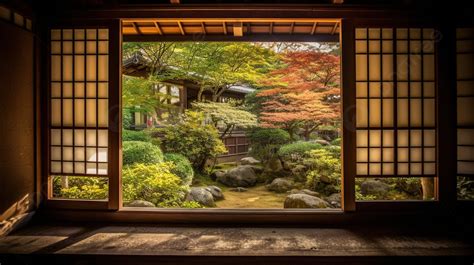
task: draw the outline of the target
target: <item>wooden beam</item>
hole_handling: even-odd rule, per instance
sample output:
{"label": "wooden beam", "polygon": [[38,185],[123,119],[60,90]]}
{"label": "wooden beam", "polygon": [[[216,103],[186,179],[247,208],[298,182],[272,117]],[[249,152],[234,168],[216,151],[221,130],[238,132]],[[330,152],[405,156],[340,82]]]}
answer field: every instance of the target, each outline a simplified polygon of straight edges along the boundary
{"label": "wooden beam", "polygon": [[163,33],[160,26],[158,22],[154,21],[156,22],[153,22],[155,26],[157,29],[159,35],[163,35]]}
{"label": "wooden beam", "polygon": [[203,34],[207,34],[204,22],[201,22],[201,29],[202,27]]}
{"label": "wooden beam", "polygon": [[311,33],[311,35],[314,35],[317,27],[318,22],[314,22]]}
{"label": "wooden beam", "polygon": [[182,35],[186,35],[183,27],[180,21],[177,21],[178,26]]}
{"label": "wooden beam", "polygon": [[[321,34],[310,35],[308,34],[264,34],[242,35],[243,36],[236,35],[235,26],[234,27],[234,35],[210,35],[212,34],[203,35],[200,41],[221,41],[225,42],[252,41],[259,42],[257,41],[292,42],[339,42],[339,35]],[[191,35],[159,35],[123,35],[123,41],[128,42],[158,42],[191,41],[195,41]]]}
{"label": "wooden beam", "polygon": [[234,23],[233,29],[233,33],[234,37],[242,37],[243,35],[243,23],[241,22],[237,23]]}
{"label": "wooden beam", "polygon": [[223,23],[222,21],[223,27],[223,32],[226,36],[227,34],[227,26],[225,20]]}
{"label": "wooden beam", "polygon": [[270,29],[269,34],[273,34],[273,22],[270,22]]}
{"label": "wooden beam", "polygon": [[318,19],[312,18],[200,18],[162,18],[158,19],[154,18],[155,19],[133,18],[125,18],[121,20],[124,22],[151,22],[155,21],[164,22],[192,22],[196,23],[205,22],[222,22],[224,21],[228,23],[236,23],[240,22],[244,23],[251,22],[261,23],[270,22],[288,23],[297,22],[305,23],[322,22],[328,22],[326,23],[335,22],[340,22],[340,19],[324,18],[316,18]]}
{"label": "wooden beam", "polygon": [[138,35],[142,35],[141,31],[140,31],[138,26],[137,26],[135,22],[132,22],[132,25],[134,29]]}
{"label": "wooden beam", "polygon": [[335,23],[335,25],[331,32],[331,36],[332,34],[333,36],[336,31],[339,24],[337,23]]}
{"label": "wooden beam", "polygon": [[292,22],[291,25],[290,34],[293,34],[294,30],[294,22]]}
{"label": "wooden beam", "polygon": [[173,4],[180,4],[180,0],[170,0],[170,3]]}

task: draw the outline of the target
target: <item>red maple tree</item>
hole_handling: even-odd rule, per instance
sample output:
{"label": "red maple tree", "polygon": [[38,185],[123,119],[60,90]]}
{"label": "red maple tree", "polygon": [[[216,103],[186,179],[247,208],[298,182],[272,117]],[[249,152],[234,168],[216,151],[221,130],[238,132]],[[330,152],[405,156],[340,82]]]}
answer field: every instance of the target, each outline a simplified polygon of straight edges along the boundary
{"label": "red maple tree", "polygon": [[285,53],[282,59],[284,63],[284,67],[271,72],[268,77],[263,83],[268,87],[257,93],[257,96],[264,98],[260,115],[260,121],[262,126],[267,127],[275,127],[287,130],[292,138],[295,134],[301,133],[307,141],[310,135],[321,125],[333,124],[340,116],[340,93],[339,82],[340,74],[339,57],[332,54],[316,51],[294,51]]}

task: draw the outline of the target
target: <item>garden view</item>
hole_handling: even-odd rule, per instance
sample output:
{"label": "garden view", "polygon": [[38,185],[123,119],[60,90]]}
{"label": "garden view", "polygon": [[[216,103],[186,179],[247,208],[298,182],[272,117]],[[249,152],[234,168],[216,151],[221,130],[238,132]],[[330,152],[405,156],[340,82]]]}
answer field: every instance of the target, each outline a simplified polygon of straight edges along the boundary
{"label": "garden view", "polygon": [[[123,92],[122,143],[123,157],[122,182],[124,207],[191,208],[341,208],[341,127],[340,52],[338,43],[293,43],[281,42],[269,43],[229,42],[155,42],[151,43],[125,43],[123,47]],[[421,185],[417,179],[357,179],[356,192],[358,200],[391,199],[418,199],[422,196]],[[106,199],[108,183],[97,178],[68,177],[68,186],[64,187],[63,178],[54,181],[54,192],[60,197],[90,199]]]}

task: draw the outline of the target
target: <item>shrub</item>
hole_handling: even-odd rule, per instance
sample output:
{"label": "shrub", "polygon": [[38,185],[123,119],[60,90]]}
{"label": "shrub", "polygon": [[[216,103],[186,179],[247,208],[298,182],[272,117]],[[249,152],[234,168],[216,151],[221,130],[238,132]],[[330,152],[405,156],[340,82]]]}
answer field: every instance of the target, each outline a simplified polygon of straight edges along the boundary
{"label": "shrub", "polygon": [[164,155],[164,161],[167,162],[171,162],[174,166],[175,167],[171,168],[171,172],[181,178],[182,184],[184,185],[188,185],[188,186],[192,183],[193,175],[194,177],[194,172],[191,164],[189,160],[184,156],[180,154],[171,153],[167,153],[165,154]]}
{"label": "shrub", "polygon": [[342,142],[342,138],[337,138],[331,141],[332,146],[333,145],[340,146]]}
{"label": "shrub", "polygon": [[290,142],[290,137],[289,133],[281,129],[269,128],[256,128],[249,131],[247,134],[251,143],[251,149],[250,153],[254,156],[263,161],[267,161],[274,157],[278,151],[279,148],[283,145]]}
{"label": "shrub", "polygon": [[123,165],[130,165],[136,163],[152,164],[157,163],[163,162],[163,154],[160,148],[148,142],[132,141],[124,141],[123,144]]}
{"label": "shrub", "polygon": [[220,139],[217,129],[213,126],[204,124],[204,116],[201,112],[187,111],[183,119],[173,126],[168,126],[161,129],[163,134],[161,144],[163,150],[167,153],[177,153],[186,156],[197,171],[202,172],[207,160],[215,157],[226,152],[225,146]]}
{"label": "shrub", "polygon": [[336,156],[329,151],[325,147],[320,149],[316,149],[308,152],[308,157],[305,161],[305,164],[309,166],[310,170],[307,175],[306,183],[308,188],[326,195],[340,191],[341,179],[341,161],[340,157]]}
{"label": "shrub", "polygon": [[133,112],[131,109],[127,108],[123,108],[122,113],[122,128],[126,128],[127,129],[132,127],[133,123]]}
{"label": "shrub", "polygon": [[458,177],[457,186],[457,195],[458,199],[465,200],[474,200],[474,191],[473,193],[474,187],[474,180],[471,179],[467,177]]}
{"label": "shrub", "polygon": [[139,163],[125,168],[124,167],[122,180],[123,184],[123,195],[124,201],[143,200],[154,203],[158,207],[180,207],[182,203],[187,190],[185,186],[181,185],[181,179],[171,172],[172,164],[168,162],[164,162],[162,163],[148,165]]}
{"label": "shrub", "polygon": [[151,139],[151,137],[144,131],[122,130],[122,141],[136,141],[149,142]]}
{"label": "shrub", "polygon": [[300,141],[292,143],[281,146],[278,152],[278,154],[281,158],[288,159],[294,161],[298,161],[304,157],[306,156],[307,152],[316,149],[321,148],[321,145],[317,143],[311,142]]}
{"label": "shrub", "polygon": [[61,188],[61,178],[59,177],[54,178],[53,186],[54,196],[57,197],[72,199],[87,199],[98,200],[107,199],[108,195],[108,181],[102,178],[90,177],[66,177],[68,184],[68,188]]}

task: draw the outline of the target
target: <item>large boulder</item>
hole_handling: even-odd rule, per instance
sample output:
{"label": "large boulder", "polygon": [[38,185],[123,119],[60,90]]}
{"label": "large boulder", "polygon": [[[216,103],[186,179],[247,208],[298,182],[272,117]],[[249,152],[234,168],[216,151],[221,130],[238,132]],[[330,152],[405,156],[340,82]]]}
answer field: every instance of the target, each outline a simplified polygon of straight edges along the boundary
{"label": "large boulder", "polygon": [[272,158],[265,164],[265,168],[264,171],[275,172],[281,171],[283,168],[282,162],[277,158]]}
{"label": "large boulder", "polygon": [[213,198],[216,202],[218,200],[222,200],[224,199],[224,195],[221,189],[222,188],[220,188],[216,186],[209,186],[205,188],[208,191],[212,194]]}
{"label": "large boulder", "polygon": [[202,205],[210,207],[214,207],[215,205],[214,199],[212,193],[209,191],[204,187],[192,187],[186,197],[186,201],[195,201],[201,204]]}
{"label": "large boulder", "polygon": [[215,170],[217,171],[213,171],[210,175],[210,177],[213,181],[217,181],[216,180],[219,176],[223,176],[225,173],[225,171],[223,170]]}
{"label": "large boulder", "polygon": [[262,162],[252,157],[245,157],[240,160],[241,165],[256,165],[261,163]]}
{"label": "large boulder", "polygon": [[156,205],[151,202],[143,200],[135,200],[125,205],[127,207],[156,207],[154,206]]}
{"label": "large boulder", "polygon": [[324,200],[320,198],[313,196],[305,194],[292,194],[287,196],[284,202],[284,208],[331,208],[330,204]]}
{"label": "large boulder", "polygon": [[333,207],[336,208],[341,208],[341,193],[334,193],[324,199]]}
{"label": "large boulder", "polygon": [[283,193],[288,191],[292,189],[294,184],[293,183],[293,182],[287,179],[283,178],[276,178],[268,185],[266,187],[268,190],[273,191],[279,193]]}
{"label": "large boulder", "polygon": [[312,191],[308,189],[304,189],[300,190],[296,189],[294,189],[290,191],[290,194],[305,194],[317,197],[321,196],[320,195],[318,192]]}
{"label": "large boulder", "polygon": [[382,181],[378,180],[369,179],[361,183],[361,194],[366,195],[370,195],[383,196],[387,194],[390,189],[390,186]]}
{"label": "large boulder", "polygon": [[247,187],[254,186],[257,181],[257,176],[254,171],[252,167],[253,166],[246,165],[242,166],[238,166],[229,170],[224,174],[219,176],[218,175],[216,180],[221,183],[227,186],[232,187]]}

